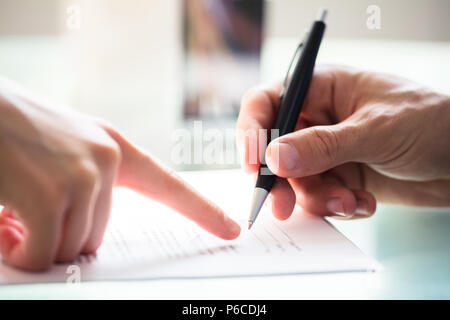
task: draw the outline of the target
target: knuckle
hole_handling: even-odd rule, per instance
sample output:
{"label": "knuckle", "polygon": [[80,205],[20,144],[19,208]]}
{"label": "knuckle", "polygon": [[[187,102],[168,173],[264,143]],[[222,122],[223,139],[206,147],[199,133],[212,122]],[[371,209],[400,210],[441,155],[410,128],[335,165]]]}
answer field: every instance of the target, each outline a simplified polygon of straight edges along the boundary
{"label": "knuckle", "polygon": [[316,139],[317,143],[315,143],[314,148],[318,155],[327,157],[331,161],[335,161],[337,157],[339,145],[338,146],[338,141],[335,131],[324,128],[316,128],[312,127],[312,132]]}
{"label": "knuckle", "polygon": [[95,188],[98,182],[100,176],[99,171],[96,166],[92,161],[86,160],[80,160],[75,166],[73,170],[73,174],[74,182],[75,186],[85,189],[89,189],[91,190]]}
{"label": "knuckle", "polygon": [[363,116],[367,123],[376,125],[384,123],[387,119],[388,121],[391,116],[390,111],[383,108],[374,107],[367,110],[366,111]]}
{"label": "knuckle", "polygon": [[115,142],[111,141],[111,143],[107,144],[98,144],[93,148],[96,159],[104,166],[110,168],[116,168],[121,161],[122,156],[120,147]]}
{"label": "knuckle", "polygon": [[255,87],[254,87],[245,92],[241,100],[242,107],[243,106],[247,105],[251,102],[259,97],[261,93],[259,89]]}
{"label": "knuckle", "polygon": [[263,112],[268,106],[273,110],[275,102],[270,99],[270,95],[268,92],[268,90],[260,87],[254,87],[245,93],[241,101],[241,105],[242,109],[248,112],[254,113]]}

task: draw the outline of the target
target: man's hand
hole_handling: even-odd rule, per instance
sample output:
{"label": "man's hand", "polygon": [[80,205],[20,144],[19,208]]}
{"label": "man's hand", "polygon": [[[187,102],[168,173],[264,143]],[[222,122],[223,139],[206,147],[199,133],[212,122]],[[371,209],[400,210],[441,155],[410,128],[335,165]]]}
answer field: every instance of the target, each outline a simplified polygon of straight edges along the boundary
{"label": "man's hand", "polygon": [[0,216],[0,254],[9,265],[28,270],[40,270],[48,268],[53,262],[71,262],[81,253],[94,253],[101,244],[110,214],[112,190],[115,185],[127,186],[153,199],[168,205],[210,232],[224,239],[233,239],[240,234],[240,226],[227,217],[222,210],[200,195],[172,172],[156,162],[153,158],[133,145],[111,127],[70,110],[52,110],[49,104],[40,101],[9,81],[0,78],[0,203],[5,207]]}
{"label": "man's hand", "polygon": [[[374,213],[377,201],[424,206],[450,206],[450,98],[432,91],[417,84],[390,75],[378,74],[342,67],[318,66],[315,71],[305,103],[295,131],[270,142],[265,154],[268,166],[275,174],[288,179],[278,179],[271,192],[273,214],[280,219],[288,219],[296,202],[311,213],[349,218],[368,217]],[[279,85],[271,87],[252,90],[243,99],[238,125],[237,143],[243,154],[243,167],[247,172],[256,173],[260,162],[251,161],[260,157],[250,154],[252,149],[257,151],[258,141],[254,141],[252,131],[270,128],[275,119],[279,104]]]}

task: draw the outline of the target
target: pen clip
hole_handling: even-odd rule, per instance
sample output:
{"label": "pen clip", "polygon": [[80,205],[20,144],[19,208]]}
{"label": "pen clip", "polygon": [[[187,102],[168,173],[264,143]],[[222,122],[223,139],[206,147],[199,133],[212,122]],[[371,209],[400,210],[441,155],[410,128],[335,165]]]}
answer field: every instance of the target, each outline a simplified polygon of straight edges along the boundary
{"label": "pen clip", "polygon": [[299,57],[300,57],[301,50],[306,39],[308,35],[308,31],[304,36],[302,41],[301,41],[297,47],[291,60],[281,89],[280,96],[281,99],[284,95],[286,91],[288,86],[288,82],[292,66],[293,66],[295,60]]}

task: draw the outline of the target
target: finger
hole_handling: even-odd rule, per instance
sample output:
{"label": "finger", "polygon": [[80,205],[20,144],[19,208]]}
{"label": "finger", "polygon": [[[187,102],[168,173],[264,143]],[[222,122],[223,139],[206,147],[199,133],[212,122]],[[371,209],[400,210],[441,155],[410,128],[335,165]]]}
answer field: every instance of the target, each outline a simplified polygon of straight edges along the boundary
{"label": "finger", "polygon": [[261,129],[270,129],[275,118],[279,103],[279,95],[280,85],[276,85],[270,88],[255,88],[246,93],[241,102],[241,110],[237,122],[236,141],[241,157],[241,162],[243,169],[247,172],[252,173],[257,171],[259,166],[262,153],[266,145],[265,141],[260,141],[260,133],[267,133],[267,131],[260,131]]}
{"label": "finger", "polygon": [[11,218],[15,218],[14,212],[6,207],[4,207],[1,209],[0,216],[5,216]]}
{"label": "finger", "polygon": [[289,179],[289,182],[293,187],[296,192],[297,199],[297,203],[303,207],[307,211],[317,215],[326,216],[344,217],[348,219],[356,217],[369,216],[375,212],[376,202],[372,194],[366,191],[361,190],[349,189],[336,177],[328,173],[321,176],[312,176],[299,179]]}
{"label": "finger", "polygon": [[[10,252],[15,248],[19,247],[24,240],[23,233],[19,232],[15,227],[1,220],[0,225],[0,252],[3,259],[9,264],[13,266],[19,266],[13,259],[15,258],[10,257]],[[17,260],[17,258],[14,259]]]}
{"label": "finger", "polygon": [[94,213],[94,208],[100,188],[99,173],[93,164],[84,162],[78,169],[75,189],[72,204],[65,216],[61,241],[55,261],[58,262],[71,262],[79,255],[89,235],[91,229]]}
{"label": "finger", "polygon": [[[46,179],[46,175],[39,170],[28,170],[30,166],[24,165],[20,166],[22,159],[19,157],[12,160],[20,163],[8,167],[14,168],[19,166],[22,170],[5,172],[5,181],[11,181],[10,185],[1,184],[3,197],[7,193],[7,202],[3,199],[2,203],[5,203],[1,216],[6,218],[0,225],[0,254],[4,262],[14,267],[31,271],[40,271],[49,268],[54,261],[61,238],[62,215],[67,210],[68,202],[65,196],[66,192],[64,185],[60,183],[55,186]],[[22,182],[19,186],[13,182]]]}
{"label": "finger", "polygon": [[376,208],[376,200],[372,194],[364,190],[358,190],[350,189],[355,196],[357,202],[356,209],[353,213],[349,214],[340,214],[333,211],[334,206],[330,206],[330,202],[327,204],[330,211],[335,214],[330,217],[341,220],[353,220],[371,217],[375,212]]}
{"label": "finger", "polygon": [[270,193],[272,198],[272,211],[275,217],[280,220],[284,220],[288,219],[291,215],[293,211],[295,204],[296,199],[295,194],[290,185],[285,179],[277,179],[277,180],[272,188]]}
{"label": "finger", "polygon": [[116,148],[109,148],[107,152],[97,151],[97,157],[99,162],[99,169],[101,173],[101,188],[95,206],[93,219],[90,234],[83,248],[82,252],[86,254],[91,254],[95,253],[101,244],[106,230],[110,215],[112,204],[112,194],[121,161],[121,154],[119,146],[114,147]]}
{"label": "finger", "polygon": [[277,175],[283,177],[303,177],[318,174],[350,161],[357,161],[367,153],[364,135],[360,133],[362,129],[351,124],[349,120],[336,125],[311,127],[291,133],[274,140],[269,145],[266,151],[266,159],[268,167]]}
{"label": "finger", "polygon": [[240,234],[240,228],[238,224],[226,216],[222,210],[201,195],[169,169],[158,163],[149,155],[131,144],[117,132],[109,128],[107,131],[111,136],[119,145],[122,152],[122,160],[118,176],[117,183],[131,188],[174,209],[203,228],[215,235],[224,239],[234,239]]}
{"label": "finger", "polygon": [[110,215],[112,203],[112,189],[115,182],[108,182],[103,185],[98,197],[93,214],[93,219],[91,228],[89,236],[86,241],[82,249],[82,253],[87,254],[94,254],[100,246],[102,242],[107,226]]}
{"label": "finger", "polygon": [[382,202],[396,204],[413,206],[436,207],[450,207],[450,180],[448,179],[425,181],[410,181],[394,179],[383,175],[366,166],[363,166],[367,190],[376,196],[377,200]]}
{"label": "finger", "polygon": [[10,265],[22,269],[32,271],[40,271],[49,268],[54,260],[57,250],[60,237],[60,228],[62,221],[58,218],[62,215],[57,211],[65,209],[59,206],[52,209],[48,207],[41,211],[38,207],[33,215],[26,214],[20,216],[26,216],[27,220],[23,222],[25,229],[24,233],[19,232],[14,226],[5,224],[0,224],[0,253],[4,261]]}
{"label": "finger", "polygon": [[352,219],[367,218],[371,216],[375,213],[376,209],[376,200],[374,196],[369,192],[365,190],[355,190],[351,189],[356,197],[357,201],[357,208],[355,213]]}
{"label": "finger", "polygon": [[23,235],[24,233],[24,229],[22,223],[8,214],[3,211],[0,215],[0,225],[5,226],[11,227],[19,232],[19,233]]}

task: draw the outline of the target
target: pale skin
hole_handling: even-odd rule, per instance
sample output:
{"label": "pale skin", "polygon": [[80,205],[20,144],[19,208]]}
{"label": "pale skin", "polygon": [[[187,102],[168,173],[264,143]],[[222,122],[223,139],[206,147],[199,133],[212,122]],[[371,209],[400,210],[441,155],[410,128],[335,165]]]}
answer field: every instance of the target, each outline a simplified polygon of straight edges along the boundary
{"label": "pale skin", "polygon": [[45,270],[56,262],[71,262],[80,254],[91,254],[96,252],[103,239],[110,213],[113,186],[129,187],[146,196],[169,206],[211,233],[223,239],[235,239],[240,233],[240,226],[225,215],[222,210],[198,193],[169,169],[159,163],[147,153],[130,143],[116,130],[109,125],[66,108],[54,108],[52,104],[39,98],[8,80],[0,78],[0,204],[5,207],[0,214],[0,253],[4,261],[12,266],[31,271]]}
{"label": "pale skin", "polygon": [[[271,193],[273,215],[282,220],[289,218],[296,203],[308,212],[322,216],[330,216],[346,219],[365,218],[374,214],[377,202],[383,202],[417,206],[438,207],[450,207],[450,97],[423,86],[395,76],[370,72],[346,67],[317,65],[295,132],[273,140],[267,148],[265,155],[268,166],[275,174],[286,179],[278,179]],[[260,162],[251,163],[250,159],[259,159],[250,155],[253,135],[247,133],[272,126],[279,104],[280,83],[272,86],[255,88],[243,97],[237,128],[246,134],[237,135],[237,143],[242,152],[242,165],[245,171],[255,174]]]}

